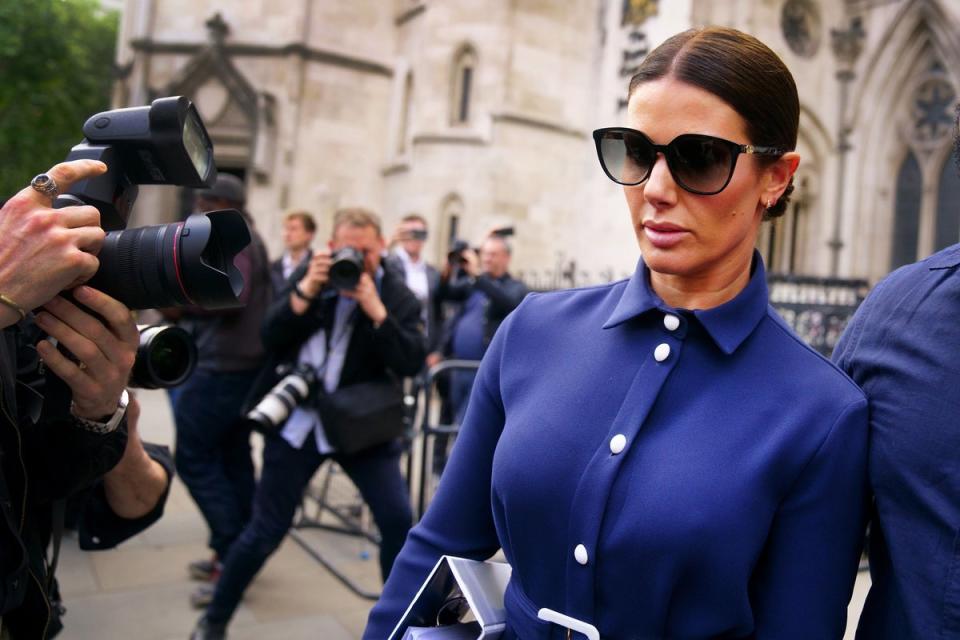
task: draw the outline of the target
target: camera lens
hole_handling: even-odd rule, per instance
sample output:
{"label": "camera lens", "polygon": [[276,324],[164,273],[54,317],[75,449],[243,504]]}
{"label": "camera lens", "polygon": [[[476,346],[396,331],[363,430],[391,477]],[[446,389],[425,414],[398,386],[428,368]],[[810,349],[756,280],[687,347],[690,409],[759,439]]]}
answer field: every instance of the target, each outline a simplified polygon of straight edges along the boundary
{"label": "camera lens", "polygon": [[330,285],[339,290],[351,290],[355,289],[363,272],[364,266],[363,254],[351,247],[344,247],[334,253],[332,257],[332,262],[328,274]]}
{"label": "camera lens", "polygon": [[182,383],[192,374],[197,362],[197,350],[192,338],[184,329],[174,326],[154,325],[140,328],[140,341],[131,377],[130,386],[151,389],[172,387]]}
{"label": "camera lens", "polygon": [[240,306],[238,297],[243,287],[243,278],[232,259],[251,241],[249,231],[241,214],[233,209],[193,215],[183,222],[114,231],[107,234],[99,254],[100,268],[88,284],[119,300],[132,309],[195,305],[210,309],[216,309]]}

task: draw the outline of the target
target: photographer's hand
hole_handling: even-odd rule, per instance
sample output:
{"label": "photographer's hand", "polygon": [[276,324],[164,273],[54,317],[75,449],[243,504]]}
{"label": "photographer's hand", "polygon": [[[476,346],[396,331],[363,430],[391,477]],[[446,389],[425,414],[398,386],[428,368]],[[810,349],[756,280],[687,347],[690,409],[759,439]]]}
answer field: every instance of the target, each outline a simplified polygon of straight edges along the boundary
{"label": "photographer's hand", "polygon": [[477,252],[472,249],[465,249],[462,255],[464,259],[462,267],[465,273],[474,279],[480,275],[480,262]]}
{"label": "photographer's hand", "polygon": [[[54,297],[57,293],[92,277],[100,266],[96,257],[106,233],[101,229],[99,213],[92,205],[52,209],[52,198],[28,186],[9,199],[0,211],[0,292],[25,311],[33,310]],[[91,160],[79,160],[56,165],[46,173],[55,181],[61,192],[66,192],[73,183],[102,173],[107,169],[103,163]],[[0,305],[0,329],[20,321],[20,316],[11,305]]]}
{"label": "photographer's hand", "polygon": [[325,248],[316,250],[311,259],[305,274],[297,284],[295,289],[290,295],[290,302],[291,308],[296,315],[303,315],[309,307],[310,301],[319,294],[323,286],[327,283],[329,271],[332,261],[330,250]]}
{"label": "photographer's hand", "polygon": [[361,276],[357,286],[354,290],[350,291],[345,290],[340,292],[343,296],[356,300],[361,309],[371,320],[376,328],[380,326],[385,320],[387,316],[387,310],[380,298],[373,278],[365,271]]}
{"label": "photographer's hand", "polygon": [[125,305],[101,292],[82,285],[73,291],[74,298],[97,316],[82,309],[73,303],[59,296],[48,302],[37,316],[37,324],[50,336],[54,338],[76,356],[78,363],[70,360],[47,340],[41,340],[37,348],[46,365],[71,388],[73,400],[73,414],[79,417],[97,421],[114,413],[133,366],[139,342],[139,334],[132,313]]}

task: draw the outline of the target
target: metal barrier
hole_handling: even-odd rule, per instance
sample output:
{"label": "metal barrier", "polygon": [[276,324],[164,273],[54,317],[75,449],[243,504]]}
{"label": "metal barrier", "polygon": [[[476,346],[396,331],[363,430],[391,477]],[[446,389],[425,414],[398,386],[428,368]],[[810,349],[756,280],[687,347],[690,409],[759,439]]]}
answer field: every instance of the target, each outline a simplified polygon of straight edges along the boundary
{"label": "metal barrier", "polygon": [[411,499],[416,495],[414,514],[415,521],[420,521],[432,494],[432,471],[433,455],[432,446],[438,437],[445,436],[454,438],[459,431],[460,425],[454,421],[450,423],[441,423],[434,418],[439,419],[440,409],[435,392],[437,379],[441,376],[449,374],[457,370],[465,371],[478,369],[481,361],[452,359],[443,361],[432,367],[424,374],[419,385],[419,427],[415,433],[415,440],[420,446],[414,448],[418,452],[419,464],[418,472],[414,478],[415,465],[412,456],[408,463],[408,480],[411,490]]}

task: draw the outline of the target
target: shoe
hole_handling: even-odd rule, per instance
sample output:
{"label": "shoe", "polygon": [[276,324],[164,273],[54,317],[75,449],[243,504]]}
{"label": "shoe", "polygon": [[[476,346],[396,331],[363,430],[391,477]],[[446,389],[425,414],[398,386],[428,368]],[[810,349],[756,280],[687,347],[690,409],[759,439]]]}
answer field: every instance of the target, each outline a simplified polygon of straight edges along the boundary
{"label": "shoe", "polygon": [[188,572],[191,579],[203,582],[214,582],[218,577],[223,567],[215,555],[212,558],[193,561],[188,566]]}
{"label": "shoe", "polygon": [[226,640],[226,624],[217,624],[207,621],[205,617],[201,617],[190,636],[190,640]]}
{"label": "shoe", "polygon": [[214,584],[203,584],[198,586],[190,595],[190,602],[192,607],[196,609],[205,609],[212,602],[217,584],[213,583]]}

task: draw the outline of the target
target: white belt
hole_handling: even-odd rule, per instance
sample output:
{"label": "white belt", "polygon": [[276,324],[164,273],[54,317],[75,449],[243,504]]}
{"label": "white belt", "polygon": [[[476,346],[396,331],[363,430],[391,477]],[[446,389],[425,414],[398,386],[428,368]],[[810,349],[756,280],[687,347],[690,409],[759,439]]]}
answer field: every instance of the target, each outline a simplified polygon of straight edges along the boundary
{"label": "white belt", "polygon": [[573,631],[583,634],[589,640],[600,640],[599,632],[596,627],[590,624],[563,614],[548,608],[540,608],[537,614],[539,619],[564,627],[568,629],[567,639],[570,640]]}

